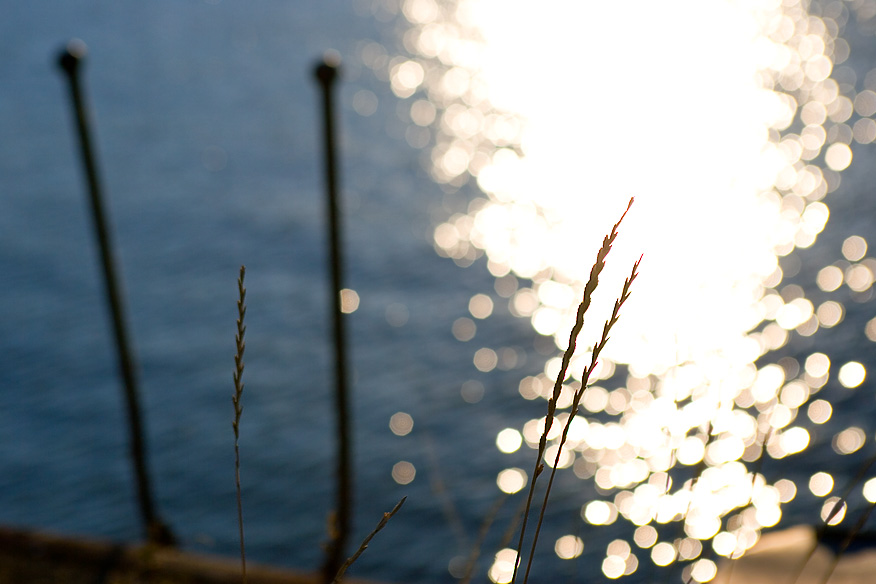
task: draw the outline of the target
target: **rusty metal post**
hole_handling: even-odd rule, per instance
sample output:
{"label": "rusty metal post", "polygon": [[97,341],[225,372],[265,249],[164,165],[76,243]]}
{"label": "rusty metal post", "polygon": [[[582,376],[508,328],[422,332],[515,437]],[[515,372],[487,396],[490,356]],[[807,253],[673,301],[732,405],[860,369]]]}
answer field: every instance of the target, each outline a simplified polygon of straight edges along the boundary
{"label": "rusty metal post", "polygon": [[335,59],[326,58],[315,67],[314,74],[322,91],[325,170],[330,246],[330,304],[332,311],[335,354],[335,403],[337,422],[337,481],[336,508],[323,573],[325,583],[331,583],[344,560],[344,551],[351,530],[352,502],[351,437],[348,395],[346,340],[341,300],[343,269],[338,187],[338,172],[336,160],[336,132],[334,118],[333,90],[339,75],[339,62]]}
{"label": "rusty metal post", "polygon": [[171,546],[175,540],[170,529],[159,517],[155,508],[146,462],[142,417],[139,401],[139,391],[133,354],[124,318],[124,309],[113,258],[113,248],[107,224],[97,166],[91,143],[90,121],[82,93],[80,78],[80,68],[86,53],[85,43],[74,38],[61,52],[58,62],[69,83],[71,102],[77,126],[81,155],[89,192],[95,234],[97,239],[104,276],[105,291],[113,325],[119,368],[123,380],[130,435],[130,451],[134,468],[139,508],[149,542]]}

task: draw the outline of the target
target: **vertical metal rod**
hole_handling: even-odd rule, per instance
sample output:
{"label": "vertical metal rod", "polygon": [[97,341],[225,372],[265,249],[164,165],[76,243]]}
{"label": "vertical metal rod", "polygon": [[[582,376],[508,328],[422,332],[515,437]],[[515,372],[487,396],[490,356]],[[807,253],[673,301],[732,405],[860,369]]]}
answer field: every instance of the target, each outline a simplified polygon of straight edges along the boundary
{"label": "vertical metal rod", "polygon": [[325,582],[331,582],[342,564],[344,551],[351,530],[352,486],[350,424],[348,397],[344,319],[341,304],[342,277],[343,273],[337,170],[333,96],[333,88],[339,74],[339,62],[327,58],[316,66],[314,73],[322,91],[323,102],[325,175],[328,203],[327,207],[330,232],[331,301],[335,352],[335,401],[337,421],[337,494],[334,524],[323,570]]}
{"label": "vertical metal rod", "polygon": [[155,509],[147,468],[143,434],[142,416],[139,403],[139,392],[133,356],[124,319],[124,311],[113,259],[113,251],[104,211],[96,163],[91,144],[90,122],[82,94],[79,72],[81,64],[86,54],[85,43],[73,39],[59,54],[59,65],[68,78],[73,110],[76,120],[82,160],[89,189],[94,230],[97,238],[104,277],[105,290],[112,318],[119,366],[123,380],[130,434],[130,452],[134,467],[139,507],[149,542],[165,545],[173,545],[174,537],[168,526],[161,521]]}

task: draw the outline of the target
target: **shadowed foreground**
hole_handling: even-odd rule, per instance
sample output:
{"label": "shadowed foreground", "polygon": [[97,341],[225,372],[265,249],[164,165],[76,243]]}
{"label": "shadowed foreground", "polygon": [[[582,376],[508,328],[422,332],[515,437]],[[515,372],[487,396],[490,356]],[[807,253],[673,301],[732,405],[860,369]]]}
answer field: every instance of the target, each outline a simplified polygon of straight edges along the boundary
{"label": "shadowed foreground", "polygon": [[[797,526],[785,530],[764,534],[756,546],[742,558],[733,562],[727,561],[721,563],[715,584],[794,584],[794,577],[815,542],[815,529],[809,526]],[[870,584],[876,581],[876,548],[866,548],[855,551],[847,551],[840,559],[829,580],[825,579],[836,556],[830,547],[821,544],[815,550],[795,584]]]}
{"label": "shadowed foreground", "polygon": [[[237,584],[241,581],[239,561],[228,558],[187,553],[180,550],[143,545],[121,545],[98,540],[68,537],[34,531],[0,527],[0,584],[64,583],[69,584],[126,584],[141,583],[164,584]],[[740,560],[722,562],[713,584],[790,584],[815,540],[815,530],[808,526],[798,526],[786,530],[765,534],[754,548]],[[832,584],[870,584],[876,580],[876,548],[866,548],[844,554],[827,583]],[[251,584],[320,584],[322,575],[256,565],[247,564],[247,581]],[[834,557],[834,552],[826,545],[819,545],[795,584],[822,584]],[[344,579],[349,584],[375,584],[359,579]]]}
{"label": "shadowed foreground", "polygon": [[[179,584],[239,584],[241,580],[239,560],[187,553],[180,550],[143,545],[124,545],[89,539],[67,537],[39,532],[0,527],[0,584],[64,583],[69,584],[126,584],[130,583]],[[298,572],[276,568],[247,564],[247,580],[249,584],[320,584],[320,574]],[[368,584],[363,580],[345,579],[349,584]]]}

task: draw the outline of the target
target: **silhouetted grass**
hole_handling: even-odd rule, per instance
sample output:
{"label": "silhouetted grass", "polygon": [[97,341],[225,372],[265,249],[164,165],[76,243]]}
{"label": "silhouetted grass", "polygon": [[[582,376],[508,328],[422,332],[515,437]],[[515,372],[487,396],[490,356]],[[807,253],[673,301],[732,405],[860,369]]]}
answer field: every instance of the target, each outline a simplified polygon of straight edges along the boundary
{"label": "silhouetted grass", "polygon": [[[555,420],[559,400],[583,325],[585,314],[590,307],[609,253],[617,237],[620,226],[633,204],[632,198],[621,217],[604,238],[593,265],[576,316],[547,407],[544,426],[538,445],[535,465],[524,504],[516,514],[514,524],[506,534],[509,539],[516,530],[517,520],[521,521],[517,545],[517,556],[511,581],[516,583],[523,556],[522,552],[527,533],[528,521],[534,502],[536,482],[544,471],[548,437]],[[621,309],[629,298],[642,258],[640,257],[633,265],[614,304],[610,317],[605,321],[600,338],[593,346],[588,364],[582,372],[580,385],[575,389],[567,418],[559,438],[556,457],[552,464],[547,485],[539,506],[538,518],[529,548],[523,582],[527,583],[532,569],[532,565],[556,473],[570,429],[592,374],[607,343],[612,329],[619,319]],[[246,313],[244,280],[245,268],[241,266],[238,287],[239,294],[234,379],[235,392],[232,398],[234,409],[235,463],[242,577],[246,583],[246,568],[240,476],[239,435],[239,424],[242,412],[244,336],[245,332],[244,318]],[[385,513],[377,525],[365,538],[356,552],[341,565],[332,582],[341,582],[347,570],[367,548],[372,539],[400,509],[407,498],[403,498],[390,512]],[[822,528],[817,531],[814,546],[818,545],[829,522],[844,506],[852,489],[861,483],[866,473],[876,461],[875,457],[860,469],[858,474],[847,486],[843,494],[824,520]],[[847,533],[824,577],[824,582],[828,581],[834,569],[855,537],[863,528],[873,510],[875,504],[861,512],[854,527]],[[504,498],[488,513],[467,563],[463,583],[470,580],[484,539]],[[753,480],[758,476],[769,437],[769,430],[764,438],[761,457],[753,474]],[[796,573],[789,573],[790,582],[796,581],[815,548],[804,559]],[[705,462],[701,462],[693,473],[691,489],[706,468]],[[709,441],[713,439],[712,432],[708,430]]]}
{"label": "silhouetted grass", "polygon": [[246,584],[246,560],[243,523],[241,485],[240,476],[239,437],[239,424],[243,410],[241,402],[244,386],[242,379],[244,368],[244,363],[243,359],[245,348],[244,336],[246,328],[244,321],[246,310],[245,300],[246,290],[244,286],[245,266],[241,265],[238,281],[238,287],[239,297],[237,301],[238,312],[237,325],[237,333],[235,339],[236,350],[234,359],[235,365],[233,376],[235,391],[232,399],[235,415],[232,423],[234,435],[236,492],[241,558],[242,580]]}
{"label": "silhouetted grass", "polygon": [[383,529],[388,522],[400,509],[404,503],[407,497],[403,497],[390,512],[386,512],[376,526],[364,539],[355,553],[346,560],[340,567],[331,584],[337,584],[341,582],[346,571],[359,557],[367,548],[371,540],[379,531]]}
{"label": "silhouetted grass", "polygon": [[[584,315],[589,308],[608,254],[618,234],[618,228],[635,200],[631,198],[627,207],[620,219],[605,238],[599,251],[583,293],[583,298],[577,310],[576,321],[571,331],[568,345],[562,358],[561,367],[556,379],[545,419],[545,426],[538,445],[536,462],[530,484],[517,547],[517,557],[511,582],[516,582],[528,520],[537,480],[544,469],[543,458],[545,454],[548,436],[553,423],[558,402],[571,360],[575,352],[578,337],[583,326]],[[580,386],[575,392],[568,419],[565,424],[542,504],[524,575],[524,584],[528,581],[532,563],[556,471],[569,430],[592,372],[597,363],[600,354],[608,340],[610,331],[619,318],[619,310],[630,295],[630,287],[637,275],[640,259],[633,264],[632,273],[625,281],[620,297],[615,302],[611,317],[606,322],[600,339],[593,348],[590,365],[584,369]]]}

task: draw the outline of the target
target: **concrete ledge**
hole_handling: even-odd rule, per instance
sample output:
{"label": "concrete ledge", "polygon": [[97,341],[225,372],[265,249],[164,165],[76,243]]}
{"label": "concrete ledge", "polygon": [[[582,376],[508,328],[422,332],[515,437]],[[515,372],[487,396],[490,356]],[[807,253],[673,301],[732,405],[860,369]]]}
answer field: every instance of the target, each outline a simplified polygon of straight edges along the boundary
{"label": "concrete ledge", "polygon": [[[0,584],[135,584],[237,584],[241,582],[240,562],[226,558],[188,553],[180,550],[143,545],[120,544],[86,538],[72,537],[30,530],[0,527]],[[249,584],[320,584],[320,575],[247,563],[247,580]],[[349,584],[368,584],[361,580],[345,579]]]}

